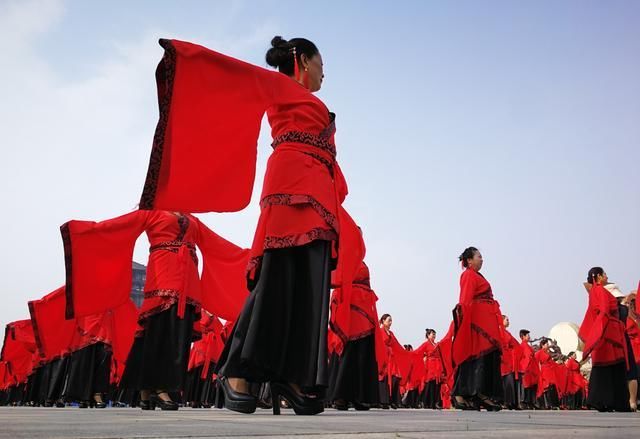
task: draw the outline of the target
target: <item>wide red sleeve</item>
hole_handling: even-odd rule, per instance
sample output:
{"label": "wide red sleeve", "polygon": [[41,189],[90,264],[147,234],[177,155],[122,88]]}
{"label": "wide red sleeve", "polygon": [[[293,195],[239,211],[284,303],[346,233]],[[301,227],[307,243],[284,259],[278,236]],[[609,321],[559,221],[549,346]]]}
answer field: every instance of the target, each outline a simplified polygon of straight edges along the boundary
{"label": "wide red sleeve", "polygon": [[602,343],[607,325],[609,321],[608,310],[608,306],[605,294],[603,294],[604,289],[599,286],[595,286],[590,290],[589,297],[589,304],[582,323],[580,327],[579,336],[584,342],[583,357],[587,358],[591,353],[595,349]]}
{"label": "wide red sleeve", "polygon": [[235,321],[237,318],[248,295],[246,279],[246,270],[248,263],[250,251],[237,246],[218,235],[207,227],[202,222],[198,221],[199,232],[198,245],[203,256],[202,289],[202,307],[212,314],[226,320]]}
{"label": "wide red sleeve", "polygon": [[75,320],[65,320],[65,287],[61,287],[40,299],[28,303],[36,343],[41,358],[45,361],[49,361],[66,354],[77,330],[77,325]]}
{"label": "wide red sleeve", "polygon": [[129,298],[132,281],[132,259],[136,240],[144,230],[151,212],[139,210],[113,219],[100,222],[72,220],[62,225],[61,230],[65,253],[66,279],[66,317],[71,318],[101,313],[125,303]]}
{"label": "wide red sleeve", "polygon": [[273,101],[275,84],[280,80],[291,81],[281,74],[234,59],[198,45],[176,40],[161,39],[159,43],[166,51],[156,70],[159,110],[159,119],[155,133],[146,181],[140,203],[140,209],[156,209],[186,212],[229,212],[241,210],[249,203],[255,177],[257,142],[263,115]]}

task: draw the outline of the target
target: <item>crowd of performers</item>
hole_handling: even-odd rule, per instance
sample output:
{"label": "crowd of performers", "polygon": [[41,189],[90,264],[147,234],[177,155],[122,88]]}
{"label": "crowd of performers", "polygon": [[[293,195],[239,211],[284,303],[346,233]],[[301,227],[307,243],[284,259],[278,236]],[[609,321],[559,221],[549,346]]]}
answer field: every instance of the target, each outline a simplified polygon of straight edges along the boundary
{"label": "crowd of performers", "polygon": [[[588,306],[580,331],[585,359],[592,361],[589,381],[584,378],[574,352],[563,357],[547,338],[531,344],[529,331],[521,329],[516,340],[487,280],[481,275],[482,254],[471,246],[461,254],[460,293],[447,334],[440,338],[429,328],[420,347],[403,346],[392,333],[392,316],[377,314],[377,296],[372,290],[362,231],[342,205],[348,193],[346,180],[336,159],[335,116],[315,95],[324,80],[322,56],[311,40],[274,38],[265,60],[279,71],[264,69],[187,42],[160,40],[165,52],[156,72],[160,115],[139,210],[102,222],[71,220],[61,226],[67,283],[28,306],[31,318],[7,324],[0,362],[0,403],[63,406],[70,402],[102,408],[110,404],[176,411],[180,405],[223,408],[249,414],[259,407],[270,407],[276,415],[284,405],[300,415],[315,415],[330,406],[339,410],[411,407],[472,410],[585,408],[624,411],[635,410],[640,339],[635,297],[616,293],[602,268],[591,268],[587,278]],[[251,249],[240,248],[206,227],[193,213],[240,211],[249,204],[255,178],[257,139],[265,112],[272,130],[273,148],[264,177],[259,216]],[[130,301],[133,248],[139,235],[145,232],[150,243],[144,299],[139,310]]]}

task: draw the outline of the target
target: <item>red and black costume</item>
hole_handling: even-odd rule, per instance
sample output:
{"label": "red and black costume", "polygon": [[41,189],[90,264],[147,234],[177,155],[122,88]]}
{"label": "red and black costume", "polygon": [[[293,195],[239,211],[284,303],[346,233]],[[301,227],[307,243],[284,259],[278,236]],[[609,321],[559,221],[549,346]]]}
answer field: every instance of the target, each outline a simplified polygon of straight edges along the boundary
{"label": "red and black costume", "polygon": [[220,375],[256,381],[274,380],[295,383],[306,389],[327,386],[327,338],[330,274],[336,256],[345,278],[339,316],[345,330],[350,324],[351,283],[364,256],[364,246],[357,226],[341,205],[347,194],[346,183],[336,159],[334,116],[320,100],[297,82],[283,74],[255,66],[190,43],[174,40],[160,40],[166,52],[156,71],[160,112],[146,182],[140,204],[141,209],[175,209],[186,212],[220,212],[239,211],[249,204],[255,176],[257,142],[261,121],[265,112],[271,126],[274,151],[268,161],[260,202],[261,212],[254,238],[247,272],[251,291],[220,361]]}
{"label": "red and black costume", "polygon": [[[147,269],[143,303],[138,316],[139,329],[126,362],[127,366],[120,382],[121,388],[175,391],[181,389],[187,369],[191,340],[200,337],[193,329],[199,318],[201,307],[229,319],[235,318],[247,294],[243,278],[248,258],[248,252],[221,238],[192,215],[175,212],[138,210],[116,218],[100,222],[84,221],[70,221],[61,227],[64,244],[67,275],[66,293],[68,318],[103,314],[128,302],[132,280],[132,258],[135,241],[145,231],[151,245]],[[196,247],[200,250],[203,257],[202,279],[199,275]]]}
{"label": "red and black costume", "polygon": [[502,381],[504,393],[503,403],[509,409],[516,409],[520,408],[519,382],[520,378],[519,369],[520,362],[522,355],[520,344],[506,328],[503,330],[502,345],[501,370]]}
{"label": "red and black costume", "polygon": [[565,363],[565,367],[567,371],[567,375],[564,396],[564,403],[567,408],[573,410],[582,409],[587,382],[580,372],[580,364],[575,358],[568,358]]}
{"label": "red and black costume", "polygon": [[420,390],[420,396],[423,408],[435,409],[442,407],[441,390],[441,386],[444,373],[444,367],[440,344],[427,340],[413,352],[419,355],[424,355],[424,372]]}
{"label": "red and black costume", "polygon": [[537,395],[538,389],[538,385],[540,378],[540,369],[539,364],[535,356],[535,351],[528,341],[523,340],[520,344],[521,352],[521,358],[519,366],[523,390],[523,394],[522,403],[524,408],[532,409],[536,407],[538,403],[538,399]]}
{"label": "red and black costume", "polygon": [[542,398],[541,403],[544,403],[544,408],[551,409],[556,409],[560,407],[560,399],[559,394],[560,392],[558,374],[557,369],[559,365],[555,361],[552,357],[549,352],[544,349],[540,349],[535,354],[535,360],[539,363],[540,372],[537,393],[538,398]]}
{"label": "red and black costume", "polygon": [[629,396],[627,380],[627,346],[625,338],[625,326],[619,315],[618,303],[614,296],[601,285],[595,284],[589,290],[589,304],[579,331],[579,336],[585,343],[583,352],[584,358],[591,356],[592,364],[592,369],[589,382],[587,405],[600,410],[606,410],[629,411]]}
{"label": "red and black costume", "polygon": [[191,348],[183,400],[190,403],[193,408],[205,407],[209,407],[213,404],[215,399],[214,370],[224,346],[225,340],[223,332],[223,323],[215,316],[203,311],[200,323],[202,338],[194,343]]}
{"label": "red and black costume", "polygon": [[335,401],[337,405],[345,405],[351,403],[358,409],[378,403],[378,372],[376,360],[376,337],[378,322],[376,303],[378,299],[375,293],[371,288],[369,269],[363,261],[361,266],[352,283],[350,325],[346,333],[341,326],[341,322],[337,318],[343,292],[338,280],[334,280],[334,289],[331,296],[330,307],[330,370],[328,400]]}
{"label": "red and black costume", "polygon": [[410,371],[411,363],[411,353],[406,350],[399,342],[392,331],[388,331],[383,327],[378,327],[379,344],[376,350],[378,372],[379,402],[384,407],[390,406],[395,407],[399,406],[401,402],[400,386],[403,378]]}
{"label": "red and black costume", "polygon": [[455,382],[452,395],[467,398],[477,397],[479,394],[495,401],[502,401],[503,393],[500,369],[501,365],[502,337],[502,316],[498,302],[494,298],[490,284],[481,274],[472,269],[468,268],[460,275],[460,295],[459,302],[454,311],[454,331],[452,353],[452,360],[457,369]]}

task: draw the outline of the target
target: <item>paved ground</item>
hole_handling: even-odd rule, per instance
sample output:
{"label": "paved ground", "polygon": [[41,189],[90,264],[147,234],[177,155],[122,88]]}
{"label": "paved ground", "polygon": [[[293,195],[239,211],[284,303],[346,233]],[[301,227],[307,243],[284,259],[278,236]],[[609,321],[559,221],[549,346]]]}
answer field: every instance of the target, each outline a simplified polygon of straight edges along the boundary
{"label": "paved ground", "polygon": [[339,412],[331,410],[314,417],[297,417],[289,410],[284,410],[281,416],[272,416],[270,411],[260,410],[252,415],[243,415],[217,409],[182,409],[177,412],[143,412],[137,409],[120,409],[36,408],[0,407],[0,438],[144,438],[152,437],[171,438],[198,438],[245,437],[268,438],[281,437],[322,439],[327,438],[343,439],[361,437],[376,439],[399,438],[459,438],[484,437],[488,438],[543,437],[617,438],[636,437],[640,434],[640,413],[554,412],[504,412],[500,413],[414,410],[355,412]]}

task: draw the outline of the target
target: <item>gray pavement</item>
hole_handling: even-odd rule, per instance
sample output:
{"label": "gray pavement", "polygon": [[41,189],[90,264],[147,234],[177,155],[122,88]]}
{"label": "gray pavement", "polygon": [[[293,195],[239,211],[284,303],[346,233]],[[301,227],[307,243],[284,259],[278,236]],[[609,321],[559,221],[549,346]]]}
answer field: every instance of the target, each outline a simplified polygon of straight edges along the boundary
{"label": "gray pavement", "polygon": [[616,438],[637,437],[640,433],[640,413],[557,412],[502,412],[498,413],[447,411],[413,410],[354,412],[338,412],[332,409],[313,417],[300,417],[285,409],[281,416],[273,416],[268,410],[258,410],[254,415],[241,415],[224,410],[184,408],[177,412],[144,412],[138,409],[79,409],[74,407],[60,408],[0,407],[0,438],[195,438],[251,437],[260,438],[288,437],[295,438],[333,438],[337,439],[363,437],[375,439],[400,438],[484,438],[545,437]]}

